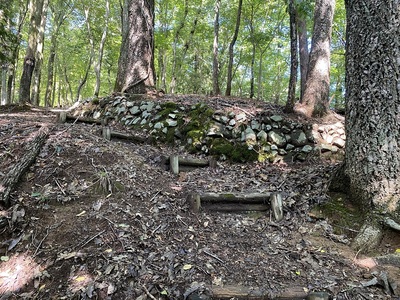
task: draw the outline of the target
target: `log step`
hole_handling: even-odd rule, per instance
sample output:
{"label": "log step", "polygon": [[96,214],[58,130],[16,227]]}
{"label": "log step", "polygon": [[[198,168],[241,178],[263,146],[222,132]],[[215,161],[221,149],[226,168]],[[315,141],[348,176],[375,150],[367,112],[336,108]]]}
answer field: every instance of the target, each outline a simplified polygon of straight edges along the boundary
{"label": "log step", "polygon": [[165,170],[169,170],[174,174],[178,174],[183,171],[183,172],[192,170],[196,168],[208,167],[215,168],[217,164],[215,159],[214,158],[210,158],[209,160],[204,159],[179,157],[178,155],[172,155],[169,157],[163,157],[162,162],[163,167]]}
{"label": "log step", "polygon": [[281,193],[271,193],[267,192],[265,193],[201,193],[203,194],[195,193],[188,194],[187,201],[192,212],[198,212],[203,209],[214,211],[234,212],[253,211],[263,211],[272,210],[275,221],[279,221],[283,219],[283,203]]}

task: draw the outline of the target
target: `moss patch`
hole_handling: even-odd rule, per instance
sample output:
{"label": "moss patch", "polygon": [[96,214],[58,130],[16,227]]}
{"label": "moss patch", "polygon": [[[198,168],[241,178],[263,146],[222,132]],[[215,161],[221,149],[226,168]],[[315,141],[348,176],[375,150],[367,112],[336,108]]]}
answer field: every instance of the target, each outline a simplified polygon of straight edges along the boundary
{"label": "moss patch", "polygon": [[361,210],[351,205],[350,201],[348,200],[346,195],[341,193],[329,193],[331,200],[327,202],[320,205],[315,206],[310,213],[318,218],[326,218],[333,227],[335,234],[345,234],[350,237],[355,237],[355,230],[359,229],[363,223],[364,215]]}
{"label": "moss patch", "polygon": [[243,163],[251,161],[256,161],[258,158],[258,154],[255,150],[251,149],[245,144],[234,144],[227,140],[222,138],[217,138],[212,141],[210,147],[210,154],[218,156],[222,156],[223,155],[233,162],[238,162]]}

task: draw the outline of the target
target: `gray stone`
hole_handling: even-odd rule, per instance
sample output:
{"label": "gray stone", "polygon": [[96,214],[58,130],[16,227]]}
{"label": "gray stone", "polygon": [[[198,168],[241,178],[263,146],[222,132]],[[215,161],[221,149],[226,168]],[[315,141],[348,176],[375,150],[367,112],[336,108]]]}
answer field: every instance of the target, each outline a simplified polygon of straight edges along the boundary
{"label": "gray stone", "polygon": [[233,118],[235,118],[235,113],[231,111],[231,112],[228,113],[228,117],[232,119]]}
{"label": "gray stone", "polygon": [[279,155],[282,155],[283,156],[287,154],[287,153],[288,152],[283,149],[279,149],[278,151]]}
{"label": "gray stone", "polygon": [[168,128],[164,127],[162,130],[163,133],[166,134],[167,134],[168,130]]}
{"label": "gray stone", "polygon": [[272,126],[270,124],[266,124],[264,129],[265,131],[269,131],[272,130]]}
{"label": "gray stone", "polygon": [[265,142],[267,141],[268,137],[267,133],[263,130],[261,130],[257,135],[257,137],[260,141]]}
{"label": "gray stone", "polygon": [[281,147],[285,146],[286,142],[284,135],[279,132],[275,131],[272,131],[268,132],[268,141],[272,143],[278,145],[276,146]]}
{"label": "gray stone", "polygon": [[135,125],[139,123],[141,120],[141,119],[142,118],[138,117],[134,119],[131,124]]}
{"label": "gray stone", "polygon": [[278,115],[274,115],[270,117],[271,120],[275,122],[281,122],[283,120],[282,116]]}
{"label": "gray stone", "polygon": [[310,153],[313,149],[314,148],[310,145],[306,145],[302,147],[301,152],[306,153]]}
{"label": "gray stone", "polygon": [[140,108],[142,111],[146,111],[148,112],[152,111],[155,105],[154,102],[147,102],[140,106]]}
{"label": "gray stone", "polygon": [[238,113],[240,114],[236,115],[236,118],[237,122],[242,122],[246,121],[247,117],[246,118],[246,114],[242,113]]}
{"label": "gray stone", "polygon": [[289,151],[294,149],[295,147],[295,146],[291,144],[287,144],[285,148],[286,151]]}
{"label": "gray stone", "polygon": [[95,119],[99,119],[101,117],[101,113],[99,111],[95,111],[97,112],[94,112],[93,117]]}
{"label": "gray stone", "polygon": [[261,129],[261,125],[258,120],[254,120],[254,119],[252,120],[250,125],[253,130],[255,130],[259,131]]}
{"label": "gray stone", "polygon": [[235,126],[236,124],[236,120],[235,119],[231,119],[228,124],[230,125],[228,126]]}
{"label": "gray stone", "polygon": [[220,118],[222,123],[225,124],[227,124],[229,122],[229,118],[225,116],[221,116]]}
{"label": "gray stone", "polygon": [[123,106],[118,106],[116,111],[117,115],[121,115],[119,114],[124,113],[126,112],[126,108]]}
{"label": "gray stone", "polygon": [[147,118],[151,116],[151,113],[147,112],[148,111],[143,111],[142,114],[142,118],[146,119]]}
{"label": "gray stone", "polygon": [[280,148],[276,145],[274,144],[270,146],[271,150],[274,150],[278,151],[279,149]]}
{"label": "gray stone", "polygon": [[256,140],[257,138],[255,133],[252,128],[248,127],[243,131],[242,136],[242,141],[251,142],[256,142]]}
{"label": "gray stone", "polygon": [[138,106],[134,106],[129,109],[129,110],[132,115],[137,115],[141,113],[141,112]]}
{"label": "gray stone", "polygon": [[330,144],[322,144],[319,146],[322,153],[330,151],[330,152],[335,153],[338,151],[338,147],[334,146]]}
{"label": "gray stone", "polygon": [[146,119],[142,119],[142,122],[141,120],[140,125],[144,125],[148,122],[147,121]]}
{"label": "gray stone", "polygon": [[286,133],[290,133],[291,131],[291,130],[287,125],[283,125],[282,128],[282,132]]}
{"label": "gray stone", "polygon": [[177,117],[177,115],[173,113],[170,113],[168,116],[173,119],[176,119]]}
{"label": "gray stone", "polygon": [[302,131],[294,131],[291,135],[291,143],[296,146],[302,146],[306,144],[307,143],[307,139],[306,134]]}
{"label": "gray stone", "polygon": [[129,108],[134,106],[134,102],[130,101],[127,101],[126,106]]}
{"label": "gray stone", "polygon": [[224,133],[224,128],[222,124],[218,123],[213,123],[208,130],[207,135],[207,136],[214,137],[222,137],[224,136],[223,131]]}
{"label": "gray stone", "polygon": [[333,145],[338,147],[340,148],[344,148],[345,146],[345,140],[343,140],[343,139],[339,137],[335,137],[332,142]]}
{"label": "gray stone", "polygon": [[160,129],[164,127],[164,124],[161,122],[157,122],[156,124],[155,122],[154,128],[156,129]]}
{"label": "gray stone", "polygon": [[171,127],[173,127],[177,126],[177,121],[172,119],[167,119],[166,121],[168,126]]}

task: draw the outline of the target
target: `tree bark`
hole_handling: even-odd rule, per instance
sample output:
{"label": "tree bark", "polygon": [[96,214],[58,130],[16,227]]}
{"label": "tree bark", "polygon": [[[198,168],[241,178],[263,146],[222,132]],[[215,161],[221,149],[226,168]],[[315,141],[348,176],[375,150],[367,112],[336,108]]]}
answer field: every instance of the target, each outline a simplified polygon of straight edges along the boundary
{"label": "tree bark", "polygon": [[242,6],[243,0],[239,0],[238,7],[236,22],[235,31],[229,46],[229,58],[227,74],[227,85],[225,94],[226,96],[230,96],[231,95],[232,83],[232,74],[233,66],[234,50],[234,46],[236,42],[238,36],[240,25],[241,18]]}
{"label": "tree bark", "polygon": [[129,0],[125,0],[123,10],[122,33],[122,41],[118,66],[117,77],[114,90],[116,92],[124,92],[138,94],[143,94],[149,89],[153,89],[155,85],[154,60],[154,0],[141,1]]}
{"label": "tree bark", "polygon": [[289,83],[287,100],[285,108],[285,112],[290,113],[294,112],[294,107],[296,100],[296,88],[297,80],[298,60],[297,56],[298,50],[296,23],[296,11],[295,7],[294,0],[290,0],[289,3],[290,28],[290,46],[291,44],[290,58],[291,62]]}
{"label": "tree bark", "polygon": [[383,214],[390,215],[395,219],[400,220],[400,203],[399,199],[400,189],[400,123],[398,112],[400,105],[400,87],[398,83],[400,79],[400,28],[397,23],[400,18],[400,3],[387,0],[374,0],[363,2],[346,0],[347,20],[346,65],[346,117],[345,121],[346,135],[346,150],[344,163],[334,177],[332,183],[331,188],[345,187],[352,200],[365,210],[366,214],[372,215],[370,225],[368,220],[356,239],[364,242],[357,242],[357,248],[368,248],[369,241],[368,232],[375,232],[374,237],[379,238],[375,217]]}
{"label": "tree bark", "polygon": [[40,102],[40,94],[41,74],[43,62],[43,56],[44,40],[45,28],[47,16],[47,11],[49,0],[42,0],[40,10],[37,18],[39,19],[36,21],[39,25],[38,32],[38,38],[35,56],[36,63],[33,74],[33,79],[32,94],[31,98],[34,105],[39,106]]}
{"label": "tree bark", "polygon": [[219,95],[220,93],[219,80],[219,64],[218,57],[219,49],[218,51],[219,41],[219,12],[220,8],[221,0],[216,0],[215,5],[214,29],[214,33],[213,52],[213,89],[212,94],[215,95]]}
{"label": "tree bark", "polygon": [[332,28],[333,16],[335,5],[335,0],[316,0],[315,5],[313,34],[309,59],[309,63],[307,76],[303,98],[301,104],[295,107],[296,112],[300,113],[308,117],[314,116],[321,117],[327,114],[329,109],[330,67],[330,45]]}
{"label": "tree bark", "polygon": [[108,32],[108,25],[109,21],[110,7],[109,0],[106,0],[105,6],[106,8],[104,27],[99,47],[97,60],[96,60],[94,68],[94,71],[96,75],[96,82],[94,90],[94,96],[97,97],[99,96],[100,87],[101,83],[101,71],[103,58],[104,48]]}
{"label": "tree bark", "polygon": [[36,53],[39,35],[39,29],[40,25],[41,15],[43,4],[43,0],[31,0],[29,4],[30,18],[31,20],[29,32],[28,43],[24,60],[23,69],[20,82],[19,99],[20,104],[24,104],[28,102],[31,103],[30,93],[31,89],[32,75],[35,67],[36,61],[35,57]]}
{"label": "tree bark", "polygon": [[308,45],[307,26],[306,17],[304,13],[297,10],[296,13],[296,19],[298,38],[299,51],[300,71],[300,100],[302,103],[305,89],[306,85],[306,79],[308,71],[309,56]]}

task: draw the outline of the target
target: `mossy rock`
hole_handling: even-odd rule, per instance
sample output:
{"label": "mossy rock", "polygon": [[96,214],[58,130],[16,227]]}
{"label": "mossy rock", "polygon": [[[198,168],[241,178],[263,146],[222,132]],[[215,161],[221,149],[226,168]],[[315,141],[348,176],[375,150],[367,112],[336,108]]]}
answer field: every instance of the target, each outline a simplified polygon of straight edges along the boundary
{"label": "mossy rock", "polygon": [[256,161],[258,158],[258,153],[254,149],[250,149],[246,144],[235,144],[225,139],[219,138],[220,139],[215,139],[211,142],[210,149],[210,155],[222,156],[223,155],[233,162],[238,162],[243,163],[252,161]]}

